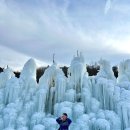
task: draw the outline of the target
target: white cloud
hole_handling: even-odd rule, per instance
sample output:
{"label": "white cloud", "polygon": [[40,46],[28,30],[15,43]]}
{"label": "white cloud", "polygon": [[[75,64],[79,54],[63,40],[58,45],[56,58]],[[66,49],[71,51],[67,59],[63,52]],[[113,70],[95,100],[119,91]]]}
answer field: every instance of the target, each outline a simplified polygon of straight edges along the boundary
{"label": "white cloud", "polygon": [[[51,1],[44,1],[40,0],[38,1],[32,0],[29,4],[29,0],[25,1],[25,4],[13,0],[8,3],[0,1],[0,44],[11,48],[27,55],[41,59],[46,62],[50,62],[52,58],[52,53],[56,53],[56,55],[58,62],[67,63],[71,60],[69,56],[72,56],[77,49],[83,51],[87,60],[87,58],[92,59],[91,57],[96,59],[101,57],[105,53],[106,57],[112,53],[119,53],[120,49],[118,49],[123,47],[120,41],[120,48],[117,43],[119,43],[118,36],[119,30],[124,29],[124,33],[129,25],[129,23],[125,29],[113,20],[114,16],[110,15],[103,15],[103,9],[97,8],[97,6],[102,7],[99,1],[95,7],[93,3],[89,8],[89,3],[82,5],[74,4],[76,1],[72,3],[68,0],[63,2],[62,5],[58,5],[55,0],[50,2]],[[113,0],[107,0],[105,8],[105,12],[106,14],[109,10],[114,11]],[[126,41],[126,45],[128,43],[124,36],[123,37],[120,33],[119,37],[122,36],[122,40]],[[74,10],[73,12],[73,8],[77,8]],[[32,3],[35,1],[34,5]],[[125,47],[123,50],[125,51]],[[78,6],[76,7],[72,6]]]}
{"label": "white cloud", "polygon": [[[7,66],[7,65],[13,69],[14,70],[21,70],[26,62],[27,62],[27,59],[28,61],[31,57],[28,56],[15,51],[3,46],[0,46],[0,53],[1,51],[0,56],[0,67],[6,68]],[[41,66],[45,66],[49,64],[47,63],[46,63],[37,59],[35,59],[36,62],[38,67]]]}
{"label": "white cloud", "polygon": [[105,10],[105,14],[107,14],[110,9],[112,4],[112,0],[106,0]]}

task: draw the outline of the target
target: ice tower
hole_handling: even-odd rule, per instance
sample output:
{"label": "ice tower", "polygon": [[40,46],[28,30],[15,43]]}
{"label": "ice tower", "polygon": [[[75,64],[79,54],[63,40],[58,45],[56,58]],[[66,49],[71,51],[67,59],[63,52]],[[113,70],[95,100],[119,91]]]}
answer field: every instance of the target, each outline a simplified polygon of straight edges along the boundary
{"label": "ice tower", "polygon": [[81,94],[83,82],[83,77],[86,72],[86,65],[84,61],[84,58],[81,52],[79,55],[78,52],[76,58],[74,55],[73,61],[72,59],[71,64],[69,69],[69,73],[70,77],[69,82],[72,83],[73,87],[73,88],[76,92],[76,97],[77,101],[80,101],[81,99]]}

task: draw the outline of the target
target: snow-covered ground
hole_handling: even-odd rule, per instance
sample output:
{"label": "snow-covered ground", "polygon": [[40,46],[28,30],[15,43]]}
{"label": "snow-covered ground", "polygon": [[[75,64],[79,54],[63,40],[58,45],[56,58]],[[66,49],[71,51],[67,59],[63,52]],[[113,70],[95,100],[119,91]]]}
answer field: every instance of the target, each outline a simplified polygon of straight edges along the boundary
{"label": "snow-covered ground", "polygon": [[86,71],[86,65],[84,61],[84,57],[80,54],[73,58],[70,65],[68,73],[68,78],[65,77],[61,69],[60,70],[55,62],[46,70],[44,74],[40,79],[39,84],[37,84],[36,79],[36,62],[32,59],[28,60],[24,66],[19,79],[15,77],[11,69],[9,68],[5,69],[4,72],[0,73],[0,130],[57,130],[58,126],[55,120],[58,116],[60,116],[63,112],[67,113],[72,120],[73,123],[70,126],[70,130],[130,130],[130,60],[127,60],[120,63],[119,68],[119,76],[116,80],[111,69],[111,65],[105,60],[100,60],[100,64],[101,68],[97,76],[89,77]]}

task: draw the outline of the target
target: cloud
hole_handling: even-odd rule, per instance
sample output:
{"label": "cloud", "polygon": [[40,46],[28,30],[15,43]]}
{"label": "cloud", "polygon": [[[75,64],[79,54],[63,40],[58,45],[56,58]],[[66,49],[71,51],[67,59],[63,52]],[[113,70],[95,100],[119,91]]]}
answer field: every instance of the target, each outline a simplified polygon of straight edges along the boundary
{"label": "cloud", "polygon": [[[13,50],[6,47],[0,45],[0,53],[1,51],[0,58],[0,67],[6,68],[7,66],[7,65],[13,69],[14,70],[21,70],[26,62],[32,57],[25,55]],[[42,66],[46,66],[50,63],[46,63],[37,59],[35,59],[36,63],[37,63],[37,67]]]}
{"label": "cloud", "polygon": [[[92,2],[84,0],[79,1],[77,0],[63,0],[62,2],[59,0],[47,0],[49,1],[43,0],[21,0],[23,1],[16,0],[12,0],[8,1],[2,0],[0,3],[0,44],[9,48],[11,48],[19,52],[32,57],[38,58],[46,62],[51,62],[53,53],[56,53],[56,58],[58,62],[63,63],[69,63],[71,59],[70,55],[71,57],[75,53],[77,49],[84,52],[86,59],[95,59],[100,58],[104,53],[107,57],[113,54],[118,54],[120,50],[117,44],[115,46],[111,45],[114,43],[119,43],[117,39],[119,31],[123,29],[125,30],[122,32],[126,32],[127,28],[124,29],[124,25],[120,27],[120,23],[116,22],[120,20],[120,15],[117,21],[112,18],[116,15],[110,14],[104,16],[104,3],[105,5],[105,12],[107,13],[111,7],[112,3],[112,0],[107,1],[103,0],[100,2],[96,0]],[[112,10],[114,13],[115,6],[112,6],[111,12]],[[122,40],[127,41],[124,39],[128,36],[122,37]],[[122,23],[127,20],[123,18]],[[130,25],[128,23],[127,27]],[[122,34],[120,32],[120,37]]]}
{"label": "cloud", "polygon": [[105,14],[107,14],[111,7],[112,1],[113,0],[108,0],[106,1],[105,10]]}

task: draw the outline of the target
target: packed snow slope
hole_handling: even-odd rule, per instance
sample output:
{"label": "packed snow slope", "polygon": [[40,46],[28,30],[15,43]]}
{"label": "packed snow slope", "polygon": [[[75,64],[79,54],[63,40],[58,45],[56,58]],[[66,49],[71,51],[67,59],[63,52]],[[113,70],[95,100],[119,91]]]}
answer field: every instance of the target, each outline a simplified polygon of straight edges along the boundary
{"label": "packed snow slope", "polygon": [[118,79],[115,79],[109,62],[105,60],[100,60],[100,70],[97,76],[89,77],[86,71],[86,65],[83,57],[81,53],[73,58],[70,65],[68,73],[68,78],[65,77],[62,71],[55,62],[47,69],[44,74],[40,79],[39,84],[37,84],[36,79],[36,65],[35,60],[31,59],[25,64],[21,73],[20,78],[16,78],[10,68],[5,69],[4,72],[0,73],[0,130],[57,130],[58,126],[55,119],[63,113],[67,113],[72,120],[72,124],[70,126],[70,130],[130,130],[130,60],[127,60],[120,63],[119,68],[119,75]]}

